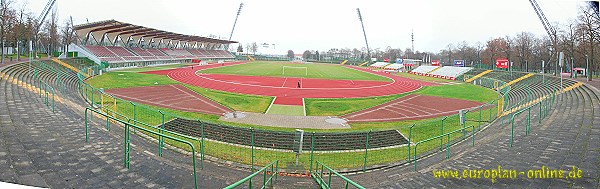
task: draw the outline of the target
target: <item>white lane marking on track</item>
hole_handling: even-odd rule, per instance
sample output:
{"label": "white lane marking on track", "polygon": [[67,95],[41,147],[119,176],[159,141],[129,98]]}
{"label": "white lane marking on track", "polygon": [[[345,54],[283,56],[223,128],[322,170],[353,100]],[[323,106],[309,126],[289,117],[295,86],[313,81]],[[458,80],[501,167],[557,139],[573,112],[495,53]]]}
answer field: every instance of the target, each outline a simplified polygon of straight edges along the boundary
{"label": "white lane marking on track", "polygon": [[[384,121],[397,121],[415,118],[428,117],[434,117],[438,115],[441,115],[449,113],[455,113],[458,111],[456,110],[450,110],[452,111],[447,111],[433,114],[425,115],[412,116],[408,117],[400,118],[391,118],[373,119],[365,119],[351,120],[350,118],[350,121],[361,122],[365,122]],[[465,109],[469,109],[478,107],[480,106],[473,106],[475,107],[463,108]]]}
{"label": "white lane marking on track", "polygon": [[286,77],[281,87],[284,87],[286,82],[287,82],[288,77]]}

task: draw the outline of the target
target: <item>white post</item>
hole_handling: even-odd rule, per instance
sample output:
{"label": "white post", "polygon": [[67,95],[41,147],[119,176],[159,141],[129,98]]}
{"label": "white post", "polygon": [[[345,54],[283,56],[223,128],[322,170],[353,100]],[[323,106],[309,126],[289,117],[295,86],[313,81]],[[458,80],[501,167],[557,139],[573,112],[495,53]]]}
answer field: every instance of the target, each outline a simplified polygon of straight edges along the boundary
{"label": "white post", "polygon": [[[563,87],[563,78],[562,76],[563,68],[562,64],[563,66],[563,54],[564,56],[563,52],[560,52],[559,54],[559,58],[560,74],[559,72],[560,76],[560,91],[558,91],[562,93]],[[563,98],[561,94],[561,96],[561,101]]]}
{"label": "white post", "polygon": [[545,62],[543,59],[542,61],[541,67],[542,71],[542,77],[543,83],[545,83],[544,78],[545,71],[544,73]]}
{"label": "white post", "polygon": [[32,56],[32,42],[30,39],[29,44],[29,59],[28,68],[29,66],[28,70],[29,74],[31,74],[31,70]]}
{"label": "white post", "polygon": [[587,81],[591,81],[591,76],[589,70],[589,63],[588,56],[587,54],[585,55],[586,59],[586,68],[585,72],[587,80]]}

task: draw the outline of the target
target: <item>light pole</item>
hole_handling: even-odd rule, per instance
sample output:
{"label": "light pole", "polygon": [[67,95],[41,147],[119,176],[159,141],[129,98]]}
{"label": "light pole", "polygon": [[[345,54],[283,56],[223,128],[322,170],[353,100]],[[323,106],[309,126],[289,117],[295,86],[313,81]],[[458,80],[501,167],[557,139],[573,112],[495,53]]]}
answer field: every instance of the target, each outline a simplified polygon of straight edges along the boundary
{"label": "light pole", "polygon": [[358,16],[361,23],[362,28],[365,41],[367,50],[367,56],[369,63],[371,60],[370,50],[369,48],[366,34],[363,22],[362,16],[359,8],[355,9],[357,10]]}
{"label": "light pole", "polygon": [[[235,18],[233,26],[229,37],[229,41],[231,41],[232,37],[235,27],[236,24],[239,16],[241,14],[242,6],[243,8],[243,3],[240,3],[240,5],[236,15],[236,18]],[[227,44],[227,50],[229,50],[229,44]]]}

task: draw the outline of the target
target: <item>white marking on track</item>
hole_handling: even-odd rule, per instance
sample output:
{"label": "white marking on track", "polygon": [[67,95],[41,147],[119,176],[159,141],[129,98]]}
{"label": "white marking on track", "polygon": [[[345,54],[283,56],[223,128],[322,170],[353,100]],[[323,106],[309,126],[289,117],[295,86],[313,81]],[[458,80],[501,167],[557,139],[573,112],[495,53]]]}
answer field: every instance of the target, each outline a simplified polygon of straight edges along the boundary
{"label": "white marking on track", "polygon": [[286,82],[287,82],[288,77],[286,77],[281,87],[284,87]]}

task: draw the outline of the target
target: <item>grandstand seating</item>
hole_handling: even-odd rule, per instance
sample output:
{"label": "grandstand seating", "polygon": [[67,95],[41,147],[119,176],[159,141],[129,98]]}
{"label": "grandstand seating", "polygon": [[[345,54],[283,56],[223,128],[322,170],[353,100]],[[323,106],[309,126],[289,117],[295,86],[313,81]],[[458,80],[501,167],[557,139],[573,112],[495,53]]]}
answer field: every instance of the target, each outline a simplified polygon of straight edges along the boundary
{"label": "grandstand seating", "polygon": [[448,66],[444,66],[430,73],[429,74],[434,77],[436,77],[454,80],[459,76],[467,72],[473,68],[469,67],[460,67]]}
{"label": "grandstand seating", "polygon": [[386,62],[377,62],[372,64],[368,67],[378,68],[382,68],[390,64]]}
{"label": "grandstand seating", "polygon": [[[206,138],[234,144],[250,146],[251,132],[249,128],[241,128],[208,123],[204,123],[197,121],[177,118],[173,120],[165,123],[165,129],[195,137],[201,137],[201,124],[204,124],[204,134]],[[364,149],[365,147],[367,132],[356,132],[352,133],[315,133],[315,143],[314,147],[315,151],[357,150]],[[255,146],[259,147],[275,149],[292,150],[296,147],[294,143],[295,132],[290,132],[259,130],[255,130]],[[397,130],[388,130],[386,131],[376,131],[371,133],[369,137],[369,148],[379,148],[402,145],[408,142]],[[311,137],[309,133],[305,133],[303,142],[305,146],[311,146]]]}
{"label": "grandstand seating", "polygon": [[164,48],[160,49],[150,48],[144,49],[137,47],[128,48],[117,46],[96,46],[88,45],[83,47],[103,61],[106,61],[110,63],[133,62],[145,61],[166,60],[205,58],[214,59],[219,59],[224,58],[229,59],[236,57],[224,50],[213,50],[183,49],[172,49]]}
{"label": "grandstand seating", "polygon": [[138,55],[138,56],[147,57],[155,56],[155,55],[145,49],[144,49],[137,47],[133,47],[129,49]]}
{"label": "grandstand seating", "polygon": [[115,54],[104,46],[91,46],[87,45],[89,46],[84,46],[89,50],[95,55],[101,58],[104,57],[115,57],[119,56]]}
{"label": "grandstand seating", "polygon": [[403,68],[403,64],[391,64],[385,67],[383,68],[386,70],[397,70]]}
{"label": "grandstand seating", "polygon": [[440,66],[420,66],[416,68],[411,71],[411,72],[425,74],[439,67]]}

